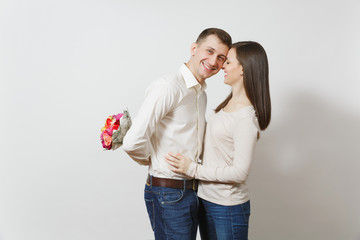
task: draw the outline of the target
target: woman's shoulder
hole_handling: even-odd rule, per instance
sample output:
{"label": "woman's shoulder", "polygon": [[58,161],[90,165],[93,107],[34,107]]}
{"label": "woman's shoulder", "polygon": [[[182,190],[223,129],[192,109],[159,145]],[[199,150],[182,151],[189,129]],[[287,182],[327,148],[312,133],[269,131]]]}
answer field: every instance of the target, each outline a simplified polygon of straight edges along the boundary
{"label": "woman's shoulder", "polygon": [[234,122],[236,126],[241,128],[246,126],[247,128],[251,128],[257,131],[259,130],[259,126],[258,119],[256,115],[256,112],[253,106],[247,106],[249,107],[245,107],[236,112],[235,121],[236,122]]}

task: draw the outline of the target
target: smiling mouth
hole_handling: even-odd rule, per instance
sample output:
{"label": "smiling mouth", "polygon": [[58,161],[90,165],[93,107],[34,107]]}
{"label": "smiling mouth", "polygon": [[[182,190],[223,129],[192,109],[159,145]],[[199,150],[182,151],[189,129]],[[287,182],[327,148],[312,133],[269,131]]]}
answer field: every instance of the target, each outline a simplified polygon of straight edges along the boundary
{"label": "smiling mouth", "polygon": [[216,70],[216,68],[212,67],[211,67],[203,62],[202,63],[203,65],[206,69],[211,70]]}

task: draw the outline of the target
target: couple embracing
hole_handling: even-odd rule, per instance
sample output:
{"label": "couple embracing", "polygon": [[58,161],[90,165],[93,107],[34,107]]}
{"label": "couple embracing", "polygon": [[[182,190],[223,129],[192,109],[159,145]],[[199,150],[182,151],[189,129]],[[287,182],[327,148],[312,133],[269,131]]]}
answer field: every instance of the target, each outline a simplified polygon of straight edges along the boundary
{"label": "couple embracing", "polygon": [[[190,48],[191,55],[189,61],[181,66],[175,74],[161,77],[150,85],[146,92],[145,99],[124,140],[123,149],[132,159],[142,165],[148,165],[148,174],[145,186],[144,197],[151,224],[156,240],[195,240],[199,225],[201,238],[212,240],[248,239],[248,233],[250,210],[250,199],[246,182],[251,166],[255,146],[260,136],[260,131],[267,129],[271,116],[271,105],[269,87],[267,54],[259,43],[250,41],[233,43],[229,34],[222,29],[209,28],[204,30]],[[205,116],[207,100],[205,80],[219,72],[222,68],[225,74],[224,83],[231,86],[231,93],[215,110],[206,122]]]}

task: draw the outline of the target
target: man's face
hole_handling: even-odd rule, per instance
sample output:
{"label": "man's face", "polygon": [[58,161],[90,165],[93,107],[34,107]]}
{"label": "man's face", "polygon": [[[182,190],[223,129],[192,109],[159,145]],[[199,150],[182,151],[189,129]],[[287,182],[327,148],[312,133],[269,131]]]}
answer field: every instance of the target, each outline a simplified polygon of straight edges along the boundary
{"label": "man's face", "polygon": [[199,83],[204,83],[205,79],[210,77],[216,74],[222,68],[226,58],[229,48],[223,43],[219,39],[216,35],[211,35],[206,38],[198,44],[194,42],[191,48],[191,52],[192,56],[189,62],[191,66],[188,66],[195,76]]}

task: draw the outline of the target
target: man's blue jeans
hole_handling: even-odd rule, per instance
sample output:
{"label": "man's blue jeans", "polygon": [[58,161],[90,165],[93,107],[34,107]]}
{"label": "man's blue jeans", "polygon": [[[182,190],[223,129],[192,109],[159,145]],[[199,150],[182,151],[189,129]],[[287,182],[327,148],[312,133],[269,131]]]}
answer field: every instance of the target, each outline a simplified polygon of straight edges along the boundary
{"label": "man's blue jeans", "polygon": [[248,231],[250,212],[250,200],[242,204],[231,206],[225,206],[216,204],[199,198],[199,224],[201,239],[208,240],[248,240]]}
{"label": "man's blue jeans", "polygon": [[198,203],[199,205],[197,194],[194,190],[169,188],[145,185],[144,197],[151,224],[156,240],[195,240],[197,231],[198,223],[197,215],[198,211]]}

